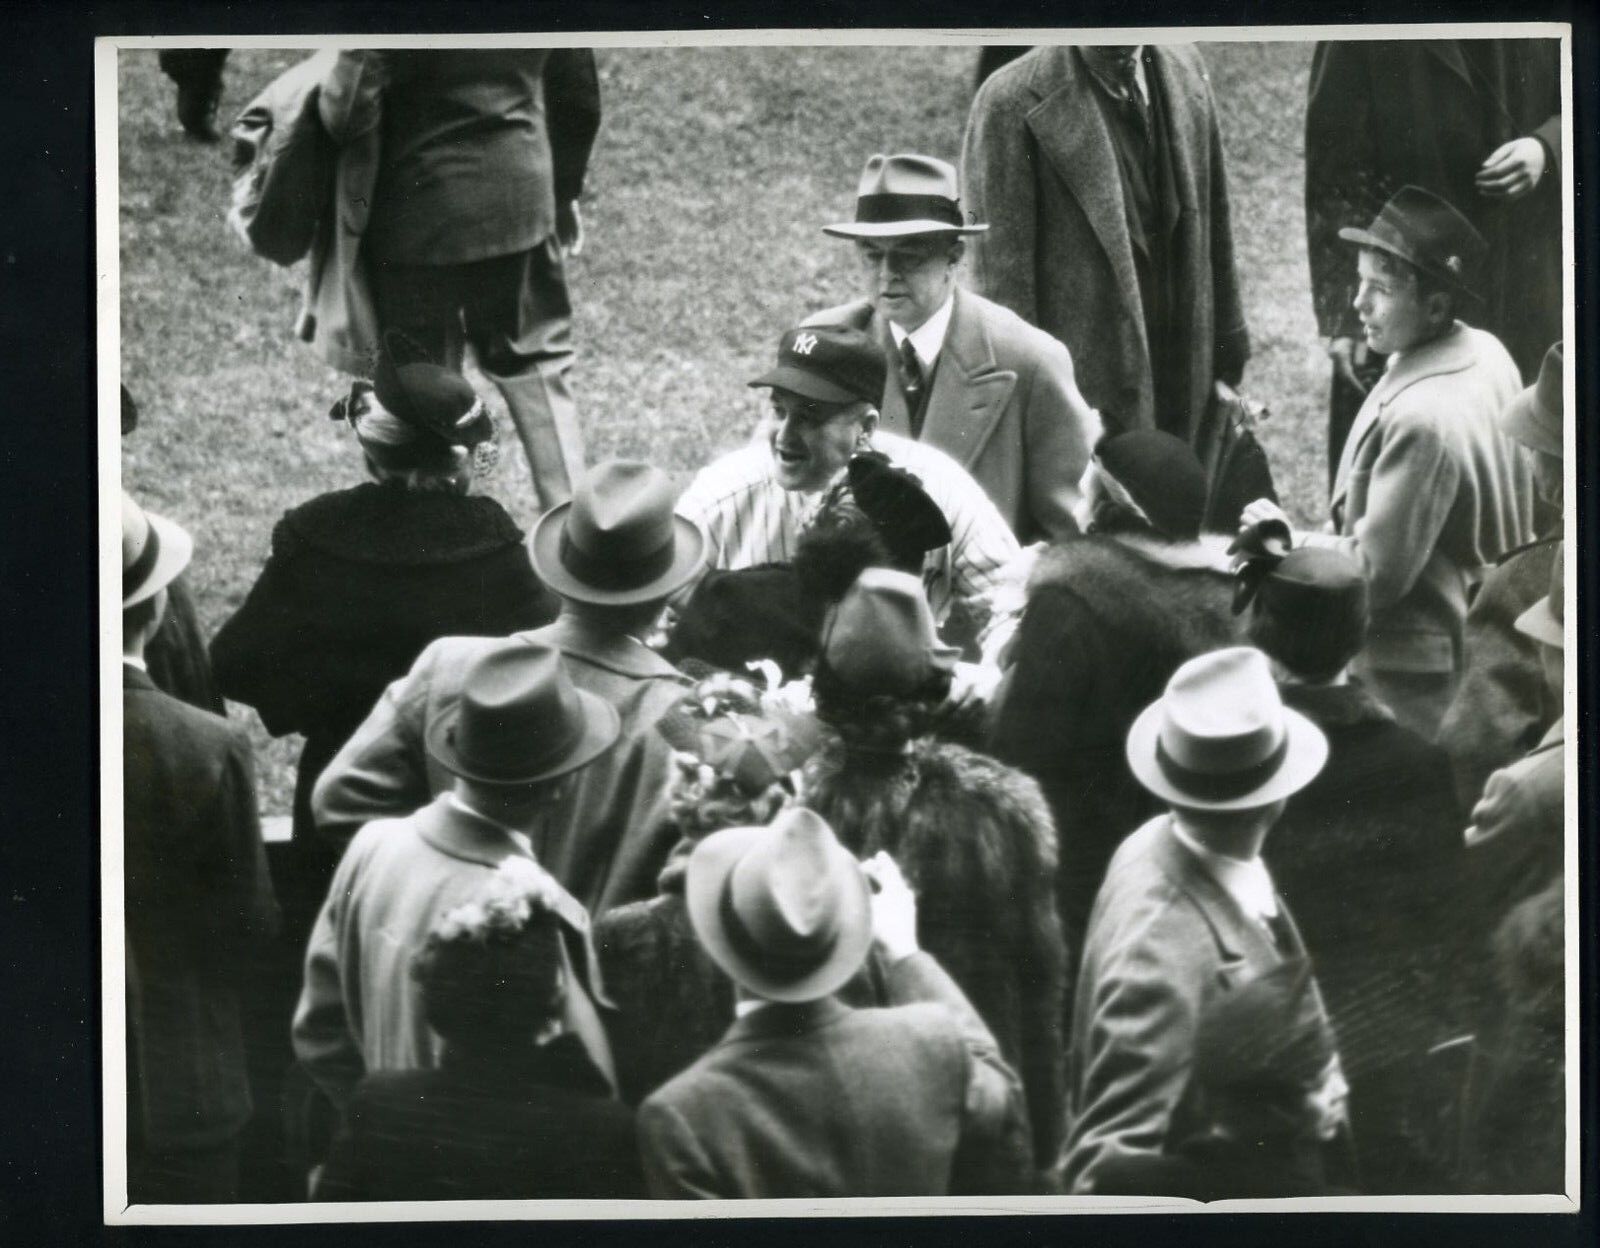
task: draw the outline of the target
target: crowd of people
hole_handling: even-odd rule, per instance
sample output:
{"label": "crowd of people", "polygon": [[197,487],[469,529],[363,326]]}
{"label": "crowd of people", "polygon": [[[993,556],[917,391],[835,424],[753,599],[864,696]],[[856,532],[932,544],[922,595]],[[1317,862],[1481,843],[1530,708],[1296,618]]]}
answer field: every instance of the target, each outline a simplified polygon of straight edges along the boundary
{"label": "crowd of people", "polygon": [[[1307,201],[1317,305],[1335,368],[1332,486],[1323,526],[1292,524],[1235,401],[1249,358],[1218,120],[1201,52],[1188,46],[1046,47],[1002,59],[975,98],[958,166],[922,153],[872,155],[859,176],[853,218],[821,226],[859,258],[863,299],[802,317],[778,336],[767,416],[748,444],[701,466],[686,485],[637,460],[583,465],[561,262],[583,237],[578,198],[600,111],[592,54],[579,50],[339,52],[318,105],[335,145],[378,134],[358,269],[312,282],[360,281],[376,296],[370,362],[333,406],[370,479],[288,511],[253,589],[208,643],[184,579],[195,539],[125,494],[122,509],[128,1196],[133,1203],[488,1198],[726,1198],[1055,1194],[1234,1197],[1559,1191],[1565,1183],[1563,358],[1559,292],[1532,263],[1559,192],[1560,111],[1536,40],[1318,46],[1308,121]],[[1397,140],[1398,93],[1438,60],[1490,120],[1424,161]],[[495,418],[460,369],[466,342],[507,401],[544,510],[527,534],[475,485],[496,459]],[[255,708],[269,734],[303,736],[289,841],[263,844],[249,740],[223,699]],[[184,125],[209,132],[222,59],[185,61]]]}

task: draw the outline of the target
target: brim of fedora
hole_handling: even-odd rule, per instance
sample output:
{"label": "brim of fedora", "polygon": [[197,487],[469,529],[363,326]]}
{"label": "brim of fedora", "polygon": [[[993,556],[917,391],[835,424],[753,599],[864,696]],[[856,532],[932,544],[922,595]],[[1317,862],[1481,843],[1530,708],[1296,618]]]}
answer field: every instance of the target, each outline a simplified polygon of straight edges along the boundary
{"label": "brim of fedora", "polygon": [[693,579],[701,569],[707,546],[707,536],[696,522],[680,515],[673,515],[675,529],[673,562],[667,570],[647,584],[623,590],[609,590],[589,584],[569,572],[560,561],[560,544],[564,521],[572,506],[569,500],[550,509],[537,520],[528,538],[529,555],[536,574],[549,589],[565,598],[595,605],[634,605],[668,597]]}
{"label": "brim of fedora", "polygon": [[814,373],[803,370],[791,365],[779,365],[745,384],[751,388],[776,388],[797,394],[804,398],[833,403],[880,402],[882,395],[864,396],[830,382]]}
{"label": "brim of fedora", "polygon": [[883,222],[842,222],[821,226],[823,233],[836,237],[849,238],[876,238],[941,234],[972,235],[987,231],[990,226],[986,223],[956,226],[947,222],[930,219]]}
{"label": "brim of fedora", "polygon": [[1463,294],[1476,301],[1482,301],[1484,297],[1454,274],[1443,268],[1422,263],[1412,255],[1398,248],[1391,242],[1377,236],[1366,230],[1353,227],[1344,227],[1339,230],[1339,238],[1345,242],[1382,251],[1395,257],[1441,281],[1446,282]]}
{"label": "brim of fedora", "polygon": [[1227,799],[1215,799],[1190,793],[1170,781],[1157,762],[1156,748],[1161,721],[1162,703],[1159,699],[1141,713],[1130,730],[1126,746],[1127,761],[1136,779],[1151,793],[1172,804],[1192,809],[1224,811],[1248,810],[1286,798],[1303,788],[1320,773],[1328,756],[1326,736],[1304,715],[1284,707],[1288,745],[1280,768],[1257,788]]}
{"label": "brim of fedora", "polygon": [[1564,649],[1564,630],[1562,622],[1556,618],[1550,608],[1548,596],[1539,600],[1519,615],[1513,623],[1518,632],[1552,648]]}
{"label": "brim of fedora", "polygon": [[1559,458],[1565,457],[1562,442],[1562,421],[1546,411],[1537,399],[1537,386],[1521,391],[1502,411],[1499,422],[1500,430],[1514,440],[1538,452]]}
{"label": "brim of fedora", "polygon": [[585,728],[579,740],[559,763],[513,777],[491,776],[475,771],[464,763],[448,735],[459,719],[461,707],[459,702],[428,726],[425,736],[427,750],[438,762],[454,775],[482,784],[513,786],[530,784],[557,778],[582,768],[614,745],[620,735],[620,718],[615,708],[603,699],[582,689],[575,689],[584,714]]}
{"label": "brim of fedora", "polygon": [[157,557],[145,579],[133,592],[124,595],[122,606],[126,609],[152,598],[180,575],[192,558],[193,540],[190,534],[176,523],[158,515],[146,511],[146,517],[158,542]]}
{"label": "brim of fedora", "polygon": [[[783,979],[749,962],[735,947],[722,923],[721,906],[723,892],[735,864],[771,829],[764,827],[738,827],[715,832],[695,847],[686,872],[685,898],[691,924],[705,951],[724,972],[749,991],[770,1001],[797,1003],[820,999],[842,988],[858,971],[871,950],[872,934],[870,888],[859,868],[843,874],[852,881],[843,900],[838,942],[823,962],[798,979]],[[848,857],[848,850],[834,851]]]}

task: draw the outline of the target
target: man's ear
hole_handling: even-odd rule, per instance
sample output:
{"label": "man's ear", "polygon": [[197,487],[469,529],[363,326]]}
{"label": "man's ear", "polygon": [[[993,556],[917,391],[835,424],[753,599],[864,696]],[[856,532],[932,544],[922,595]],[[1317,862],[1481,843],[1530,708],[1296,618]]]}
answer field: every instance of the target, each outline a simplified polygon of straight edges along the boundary
{"label": "man's ear", "polygon": [[1435,290],[1428,294],[1426,302],[1426,314],[1429,325],[1435,328],[1447,326],[1454,320],[1455,304],[1453,297],[1445,291]]}
{"label": "man's ear", "polygon": [[948,255],[949,263],[953,266],[959,264],[965,256],[966,242],[963,237],[958,236],[952,241]]}
{"label": "man's ear", "polygon": [[879,420],[879,411],[869,403],[860,417],[861,435],[869,438],[875,430]]}

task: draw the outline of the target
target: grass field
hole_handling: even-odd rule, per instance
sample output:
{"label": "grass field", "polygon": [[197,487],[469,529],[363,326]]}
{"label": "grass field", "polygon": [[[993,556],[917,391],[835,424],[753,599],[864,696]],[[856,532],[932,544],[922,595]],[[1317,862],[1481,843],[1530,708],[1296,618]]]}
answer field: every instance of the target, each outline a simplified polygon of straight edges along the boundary
{"label": "grass field", "polygon": [[[632,454],[684,474],[748,432],[760,406],[743,381],[766,364],[780,330],[811,310],[854,296],[855,269],[846,244],[821,236],[818,224],[850,215],[859,165],[873,151],[917,150],[957,158],[977,54],[969,48],[800,48],[608,49],[599,54],[605,114],[584,200],[589,246],[570,266],[580,358],[572,378],[585,418],[591,458]],[[124,484],[151,507],[190,526],[199,540],[192,577],[203,625],[212,633],[244,597],[266,557],[272,524],[287,507],[362,478],[350,433],[325,417],[342,381],[291,335],[303,273],[278,269],[248,253],[224,223],[229,187],[227,150],[188,142],[175,124],[172,90],[149,52],[122,53],[119,82],[122,377],[141,405],[141,427],[123,445]],[[1229,166],[1236,248],[1255,353],[1244,388],[1274,411],[1264,435],[1287,506],[1302,520],[1317,514],[1323,497],[1325,366],[1311,315],[1302,214],[1302,123],[1310,44],[1207,44]],[[222,114],[227,119],[301,53],[254,49],[230,59]],[[252,712],[240,707],[258,741],[264,811],[287,811],[298,741],[269,741]],[[525,465],[502,415],[507,452],[488,488],[524,526],[534,518]]]}

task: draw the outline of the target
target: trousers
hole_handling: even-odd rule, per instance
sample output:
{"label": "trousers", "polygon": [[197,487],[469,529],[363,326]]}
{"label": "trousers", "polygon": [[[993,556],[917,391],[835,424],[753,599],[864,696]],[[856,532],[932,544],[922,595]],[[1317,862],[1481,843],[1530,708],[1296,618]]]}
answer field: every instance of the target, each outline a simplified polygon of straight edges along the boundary
{"label": "trousers", "polygon": [[571,343],[571,308],[562,253],[553,235],[531,250],[461,264],[427,265],[394,263],[370,257],[369,274],[380,332],[401,329],[443,365],[460,371],[469,345],[478,366],[500,391],[524,448],[541,508],[567,501],[584,467],[583,439],[566,376],[575,355]]}

